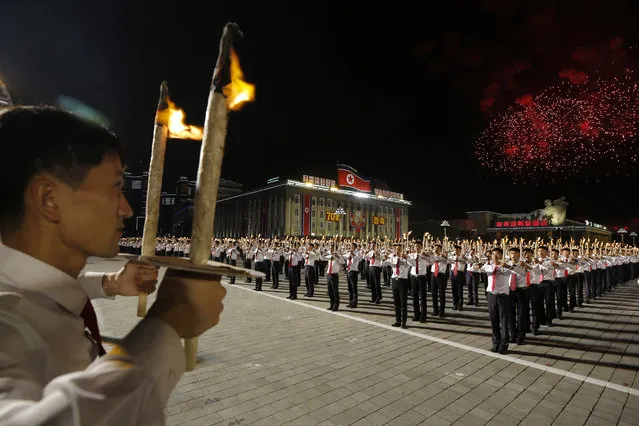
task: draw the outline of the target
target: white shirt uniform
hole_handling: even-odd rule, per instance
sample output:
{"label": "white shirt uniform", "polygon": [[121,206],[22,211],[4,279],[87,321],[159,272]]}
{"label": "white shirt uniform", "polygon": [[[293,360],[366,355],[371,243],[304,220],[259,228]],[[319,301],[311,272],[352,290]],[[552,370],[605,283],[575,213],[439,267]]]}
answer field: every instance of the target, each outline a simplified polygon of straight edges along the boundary
{"label": "white shirt uniform", "polygon": [[0,245],[0,362],[0,424],[90,425],[95,424],[142,425],[164,425],[164,407],[172,390],[183,374],[185,363],[181,342],[173,328],[158,319],[145,318],[123,340],[114,350],[93,362],[94,344],[84,335],[84,323],[79,315],[86,303],[87,295],[95,297],[104,296],[102,289],[102,274],[84,274],[79,281],[57,269],[23,253]]}
{"label": "white shirt uniform", "polygon": [[488,277],[488,285],[486,291],[495,294],[509,294],[513,275],[519,276],[519,274],[509,266],[501,265],[497,266],[491,263],[482,266],[481,271],[486,273]]}
{"label": "white shirt uniform", "polygon": [[352,272],[357,272],[358,270],[358,265],[362,258],[359,254],[360,253],[355,251],[352,255],[349,253],[345,254],[344,257],[346,264],[346,271],[349,272],[354,271]]}

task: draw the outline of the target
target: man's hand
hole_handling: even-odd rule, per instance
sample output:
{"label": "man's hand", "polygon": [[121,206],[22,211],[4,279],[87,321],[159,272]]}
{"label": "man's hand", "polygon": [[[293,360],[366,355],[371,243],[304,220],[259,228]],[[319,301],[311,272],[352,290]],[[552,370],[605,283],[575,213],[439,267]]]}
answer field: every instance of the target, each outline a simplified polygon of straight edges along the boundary
{"label": "man's hand", "polygon": [[155,291],[158,275],[158,268],[153,265],[136,261],[129,261],[121,270],[113,274],[105,274],[103,281],[103,288],[106,295],[111,296],[117,295],[124,296],[136,296],[142,293],[150,294]]}
{"label": "man's hand", "polygon": [[185,338],[197,337],[219,322],[219,317],[223,309],[222,301],[226,294],[226,290],[221,286],[219,277],[181,271],[176,271],[169,269],[166,274],[161,285],[155,302],[149,311],[147,317],[157,318],[164,321],[172,327],[180,337]]}

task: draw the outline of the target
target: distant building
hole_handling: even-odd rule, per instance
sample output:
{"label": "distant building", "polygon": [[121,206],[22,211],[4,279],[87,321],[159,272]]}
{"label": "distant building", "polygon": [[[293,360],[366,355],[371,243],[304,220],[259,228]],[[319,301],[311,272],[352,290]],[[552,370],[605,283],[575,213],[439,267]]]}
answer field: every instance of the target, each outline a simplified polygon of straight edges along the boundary
{"label": "distant building", "polygon": [[577,242],[583,238],[602,241],[611,241],[612,233],[605,226],[588,221],[581,222],[565,219],[558,223],[553,223],[552,218],[542,217],[532,217],[528,214],[506,214],[489,211],[473,211],[467,212],[468,218],[473,222],[468,226],[473,226],[477,235],[489,241],[493,239],[500,239],[507,236],[511,239],[516,238],[522,238],[534,241],[538,236],[544,239],[554,239],[561,238],[564,242],[572,239]]}
{"label": "distant building", "polygon": [[[196,182],[182,176],[176,183],[175,192],[162,191],[160,201],[160,212],[158,222],[158,235],[183,235],[175,233],[176,227],[173,222],[175,211],[188,204],[192,205],[195,192]],[[148,172],[137,173],[125,172],[125,179],[124,192],[134,212],[134,216],[125,222],[125,236],[141,236],[143,232],[146,206],[146,200],[148,181]],[[242,193],[242,184],[221,178],[218,193],[218,199]],[[182,228],[183,224],[179,224],[178,229]],[[190,234],[190,225],[187,232]]]}
{"label": "distant building", "polygon": [[302,181],[286,178],[275,178],[269,179],[266,186],[217,201],[214,229],[215,237],[238,237],[248,235],[268,237],[279,236],[354,236],[362,238],[375,238],[380,237],[400,238],[402,234],[408,231],[408,212],[411,202],[403,199],[402,194],[376,188],[367,192],[347,189],[338,186],[334,179],[304,175]]}

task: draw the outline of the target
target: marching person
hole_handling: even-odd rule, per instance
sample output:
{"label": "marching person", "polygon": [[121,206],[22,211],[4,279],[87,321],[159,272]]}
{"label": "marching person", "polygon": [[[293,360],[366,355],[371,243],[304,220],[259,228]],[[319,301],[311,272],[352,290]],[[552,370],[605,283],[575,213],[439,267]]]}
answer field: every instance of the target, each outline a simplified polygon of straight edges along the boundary
{"label": "marching person", "polygon": [[351,243],[351,250],[344,256],[346,261],[346,268],[348,285],[349,301],[348,307],[353,308],[357,308],[358,294],[358,266],[362,260],[360,252],[356,243]]}
{"label": "marching person", "polygon": [[[226,251],[226,256],[229,260],[229,264],[232,266],[237,266],[237,260],[240,255],[240,250],[236,242],[235,241],[231,241],[230,243],[229,241],[229,247]],[[230,279],[230,284],[235,284],[235,276],[231,276]]]}
{"label": "marching person", "polygon": [[301,281],[301,265],[303,260],[302,256],[299,251],[299,242],[294,242],[293,246],[286,254],[288,261],[289,293],[288,299],[295,300],[297,299],[297,291]]}
{"label": "marching person", "polygon": [[463,311],[463,291],[465,282],[466,268],[466,261],[461,252],[462,250],[461,246],[455,244],[454,248],[455,252],[454,256],[450,260],[450,276],[453,300],[453,310]]}
{"label": "marching person", "polygon": [[431,270],[431,291],[433,303],[433,316],[445,317],[445,307],[446,303],[445,296],[446,285],[448,280],[448,260],[446,255],[442,253],[442,246],[439,244],[435,244],[435,252],[431,259],[432,263]]}
{"label": "marching person", "polygon": [[425,323],[427,316],[427,304],[428,270],[430,266],[429,257],[423,253],[423,245],[422,241],[416,241],[415,246],[415,252],[408,256],[411,267],[410,272],[410,281],[412,289],[413,309],[414,314],[412,320]]}
{"label": "marching person", "polygon": [[[513,269],[516,273],[511,276],[510,306],[509,325],[509,331],[510,343],[516,343],[520,345],[524,343],[526,333],[529,328],[529,304],[528,289],[532,282],[531,267],[527,262],[531,262],[533,254],[531,250],[524,250],[525,260],[520,259],[521,252],[519,248],[514,247],[509,250],[510,260],[507,265]],[[511,285],[514,281],[515,285]]]}
{"label": "marching person", "polygon": [[273,278],[272,285],[272,289],[278,289],[279,285],[279,277],[281,270],[281,265],[280,260],[282,253],[279,247],[279,242],[275,242],[272,249],[268,251],[270,251],[271,259],[271,265],[272,280]]}
{"label": "marching person", "polygon": [[396,252],[384,263],[390,265],[393,269],[393,274],[391,278],[396,321],[392,326],[397,327],[407,328],[407,303],[409,283],[408,277],[411,267],[408,262],[406,254],[403,251],[403,246],[400,244],[395,244]]}
{"label": "marching person", "polygon": [[371,248],[365,257],[370,261],[368,269],[371,288],[371,301],[376,304],[380,304],[382,299],[381,286],[380,282],[382,270],[382,265],[383,259],[378,249],[376,242],[373,242]]}
{"label": "marching person", "polygon": [[326,271],[327,281],[327,289],[330,302],[330,306],[327,310],[338,311],[340,303],[339,290],[339,271],[344,262],[341,256],[337,255],[335,246],[333,249],[326,252],[322,259],[327,261],[327,267]]}
{"label": "marching person", "polygon": [[317,279],[315,267],[315,263],[319,257],[318,253],[314,249],[315,247],[313,243],[309,243],[306,251],[304,255],[305,275],[305,282],[307,290],[305,297],[314,297],[314,292],[316,280]]}
{"label": "marching person", "polygon": [[515,288],[512,278],[513,275],[518,276],[518,273],[502,262],[503,252],[501,248],[497,247],[492,249],[492,263],[483,265],[480,269],[486,273],[488,277],[488,284],[487,288],[488,298],[488,304],[492,333],[492,346],[491,351],[506,355],[510,341],[509,336],[510,294],[511,288]]}

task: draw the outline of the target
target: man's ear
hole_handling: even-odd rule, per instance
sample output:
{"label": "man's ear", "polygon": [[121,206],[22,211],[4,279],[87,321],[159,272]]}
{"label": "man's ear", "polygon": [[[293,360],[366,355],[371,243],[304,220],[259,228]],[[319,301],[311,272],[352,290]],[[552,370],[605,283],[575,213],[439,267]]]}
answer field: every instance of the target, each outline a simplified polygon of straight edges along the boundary
{"label": "man's ear", "polygon": [[33,212],[39,216],[52,223],[59,223],[61,217],[60,208],[61,188],[60,182],[46,175],[36,176],[30,183],[25,194],[25,206],[30,207]]}

